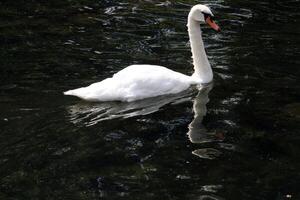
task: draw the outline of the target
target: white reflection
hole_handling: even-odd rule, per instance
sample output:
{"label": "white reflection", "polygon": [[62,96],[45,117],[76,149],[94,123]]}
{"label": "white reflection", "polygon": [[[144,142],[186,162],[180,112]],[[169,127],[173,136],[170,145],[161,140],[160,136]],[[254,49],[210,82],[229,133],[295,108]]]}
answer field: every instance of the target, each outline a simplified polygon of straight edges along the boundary
{"label": "white reflection", "polygon": [[[211,90],[214,86],[211,84],[209,84],[199,90],[198,94],[194,100],[193,105],[194,118],[192,122],[188,125],[189,130],[187,134],[191,142],[199,144],[213,142],[222,141],[224,138],[223,134],[214,132],[209,132],[206,128],[202,123],[203,119],[207,112],[207,108],[206,105],[209,101],[208,95]],[[218,157],[223,153],[218,150],[213,148],[200,148],[202,149],[197,149],[192,152],[192,153],[200,158],[205,159],[214,159]]]}
{"label": "white reflection", "polygon": [[189,138],[192,143],[204,143],[218,141],[221,139],[217,137],[219,135],[214,132],[208,132],[204,125],[202,124],[203,118],[206,115],[207,111],[206,105],[209,101],[208,95],[212,88],[213,88],[213,84],[209,84],[199,90],[198,94],[194,100],[193,107],[194,117],[193,121],[189,124],[189,130],[187,134],[188,134]]}
{"label": "white reflection", "polygon": [[167,95],[131,102],[102,102],[96,103],[84,102],[80,102],[74,105],[67,107],[68,112],[70,116],[70,121],[76,124],[83,124],[87,126],[91,126],[105,120],[109,120],[117,118],[128,118],[137,116],[146,115],[156,112],[165,105],[170,104],[177,104],[188,101],[191,101],[192,97],[191,97],[195,90],[191,89],[181,93],[173,95]]}

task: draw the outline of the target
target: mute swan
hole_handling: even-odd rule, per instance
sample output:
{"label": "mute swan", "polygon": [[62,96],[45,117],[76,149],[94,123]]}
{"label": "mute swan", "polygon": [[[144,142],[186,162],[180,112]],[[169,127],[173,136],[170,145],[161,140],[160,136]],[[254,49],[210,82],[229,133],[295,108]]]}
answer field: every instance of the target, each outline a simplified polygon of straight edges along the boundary
{"label": "mute swan", "polygon": [[132,65],[114,74],[112,78],[108,78],[100,82],[94,83],[89,86],[63,92],[66,95],[72,95],[88,101],[125,101],[129,102],[141,99],[168,94],[175,94],[187,89],[194,84],[200,84],[212,82],[213,76],[211,67],[205,52],[200,26],[201,23],[206,23],[216,31],[220,31],[219,27],[212,19],[213,15],[210,9],[204,5],[199,4],[192,7],[188,16],[188,24],[187,24],[191,47],[194,67],[194,74],[189,76],[173,71],[162,66],[150,65]]}

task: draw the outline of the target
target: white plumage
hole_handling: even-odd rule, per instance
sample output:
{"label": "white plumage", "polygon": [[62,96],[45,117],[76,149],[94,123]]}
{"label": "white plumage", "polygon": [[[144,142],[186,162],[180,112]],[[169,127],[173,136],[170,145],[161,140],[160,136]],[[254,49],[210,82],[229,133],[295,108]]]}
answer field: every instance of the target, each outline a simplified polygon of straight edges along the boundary
{"label": "white plumage", "polygon": [[200,84],[199,80],[190,76],[185,75],[171,70],[161,66],[151,65],[131,65],[115,74],[112,78],[108,78],[100,82],[92,84],[90,86],[68,91],[63,94],[68,95],[72,95],[90,101],[126,101],[128,102],[150,97],[162,95],[167,94],[172,94],[180,92],[187,89],[191,84]]}

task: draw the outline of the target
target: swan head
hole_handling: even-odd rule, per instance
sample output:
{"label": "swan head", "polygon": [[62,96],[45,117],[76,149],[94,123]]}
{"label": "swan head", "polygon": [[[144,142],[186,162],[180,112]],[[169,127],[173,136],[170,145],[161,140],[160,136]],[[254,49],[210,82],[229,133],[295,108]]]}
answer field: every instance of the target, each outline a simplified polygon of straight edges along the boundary
{"label": "swan head", "polygon": [[212,28],[217,31],[220,31],[220,27],[214,22],[214,16],[212,12],[208,6],[200,4],[193,6],[189,14],[189,19],[191,19],[200,23],[201,24],[207,24]]}

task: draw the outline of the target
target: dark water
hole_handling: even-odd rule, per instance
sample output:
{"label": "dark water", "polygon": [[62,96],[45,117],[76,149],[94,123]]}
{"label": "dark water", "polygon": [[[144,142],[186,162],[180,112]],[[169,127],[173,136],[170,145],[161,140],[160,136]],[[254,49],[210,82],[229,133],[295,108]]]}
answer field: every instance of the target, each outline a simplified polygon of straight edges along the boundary
{"label": "dark water", "polygon": [[[143,1],[93,0],[11,1],[5,0],[0,2],[0,109],[0,199],[213,199],[277,199],[300,199],[299,187],[300,183],[300,80],[300,2],[296,0],[266,1],[223,0],[211,1]],[[195,87],[177,95],[159,97],[127,104],[118,102],[96,103],[87,103],[74,98],[63,96],[62,91],[87,85],[105,78],[133,63],[159,64],[186,74],[192,74],[192,64],[186,29],[186,17],[191,6],[198,3],[208,3],[213,10],[218,23],[223,31],[219,34],[203,26],[206,47],[214,72],[214,83],[199,91]]]}

